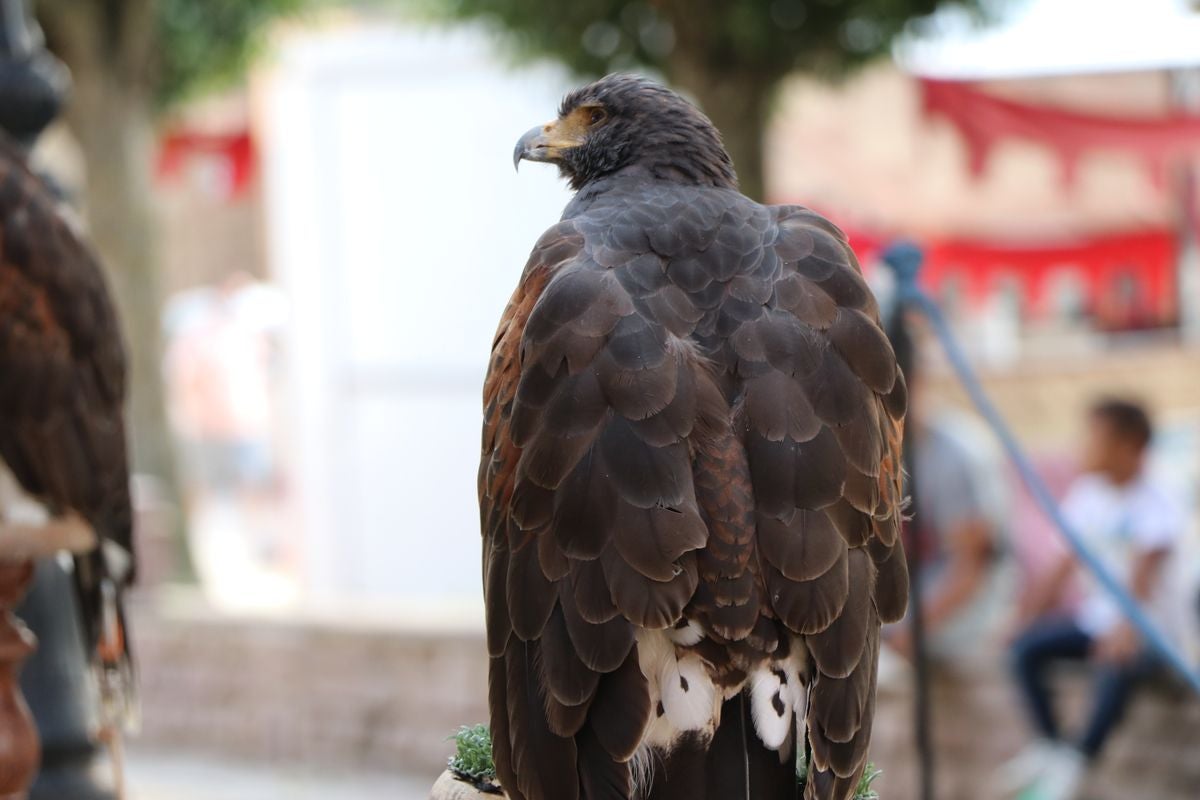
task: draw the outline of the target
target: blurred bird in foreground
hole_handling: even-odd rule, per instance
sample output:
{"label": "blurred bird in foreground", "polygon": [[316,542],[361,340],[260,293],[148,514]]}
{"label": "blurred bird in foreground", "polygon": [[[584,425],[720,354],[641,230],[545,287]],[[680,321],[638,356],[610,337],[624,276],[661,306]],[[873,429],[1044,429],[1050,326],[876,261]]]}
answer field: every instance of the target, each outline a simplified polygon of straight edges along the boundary
{"label": "blurred bird in foreground", "polygon": [[110,721],[125,714],[131,672],[122,611],[121,593],[133,576],[132,517],[124,416],[126,361],[116,315],[97,259],[84,242],[72,218],[47,184],[29,170],[20,147],[0,132],[0,452],[2,483],[0,509],[10,522],[31,523],[28,510],[66,524],[85,524],[97,534],[98,547],[74,559],[74,580],[83,614],[87,650],[98,673]]}
{"label": "blurred bird in foreground", "polygon": [[904,616],[908,577],[901,545],[900,447],[906,388],[852,251],[836,226],[800,206],[762,206],[739,193],[732,163],[711,121],[676,93],[638,76],[612,75],[566,96],[556,119],[521,136],[513,159],[555,163],[577,192],[562,216],[538,241],[499,324],[484,392],[485,417],[479,483],[490,674],[490,710],[497,774],[511,800],[796,798],[798,750],[808,756],[807,798],[848,798],[864,770],[873,716],[880,623]]}

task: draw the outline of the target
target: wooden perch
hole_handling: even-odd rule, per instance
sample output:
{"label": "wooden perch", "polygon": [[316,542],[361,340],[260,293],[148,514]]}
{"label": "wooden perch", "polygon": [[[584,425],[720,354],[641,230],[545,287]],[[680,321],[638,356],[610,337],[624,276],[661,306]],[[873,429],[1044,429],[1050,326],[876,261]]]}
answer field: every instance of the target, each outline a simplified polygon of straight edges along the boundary
{"label": "wooden perch", "polygon": [[0,560],[21,561],[49,556],[61,551],[76,553],[86,552],[96,546],[96,536],[89,524],[74,513],[61,517],[53,518],[43,523],[33,524],[17,522],[0,522]]}
{"label": "wooden perch", "polygon": [[506,795],[481,792],[469,783],[458,779],[448,770],[439,777],[431,791],[430,800],[505,800]]}
{"label": "wooden perch", "polygon": [[21,664],[36,647],[36,639],[12,611],[22,599],[33,576],[33,560],[63,551],[86,552],[96,545],[96,537],[91,527],[76,515],[72,514],[40,524],[0,523],[0,798],[19,800],[25,798],[40,761],[40,745],[37,732],[21,692],[17,677]]}
{"label": "wooden perch", "polygon": [[0,797],[22,800],[35,775],[40,758],[40,743],[28,708],[21,694],[17,677],[21,664],[35,648],[35,640],[32,634],[11,612],[24,595],[33,574],[33,561],[0,560]]}

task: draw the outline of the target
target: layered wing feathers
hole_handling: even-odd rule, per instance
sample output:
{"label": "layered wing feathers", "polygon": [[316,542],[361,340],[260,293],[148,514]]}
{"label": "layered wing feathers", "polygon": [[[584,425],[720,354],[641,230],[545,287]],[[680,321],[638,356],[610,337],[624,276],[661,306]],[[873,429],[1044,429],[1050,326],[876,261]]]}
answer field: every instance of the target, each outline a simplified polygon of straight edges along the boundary
{"label": "layered wing feathers", "polygon": [[480,490],[489,648],[494,663],[491,699],[500,777],[515,798],[626,796],[627,762],[641,742],[652,713],[646,679],[637,668],[635,631],[697,624],[704,635],[694,646],[721,683],[732,686],[779,645],[779,636],[797,637],[809,655],[808,727],[818,785],[848,786],[864,765],[873,705],[879,622],[903,615],[908,582],[899,548],[899,443],[904,406],[903,381],[852,253],[835,227],[804,208],[759,206],[733,192],[665,184],[643,184],[604,201],[575,206],[539,241],[500,324],[486,386]]}
{"label": "layered wing feathers", "polygon": [[60,509],[72,508],[85,516],[102,533],[129,549],[131,524],[123,418],[125,359],[118,325],[99,265],[59,207],[49,188],[28,170],[14,145],[0,140],[0,416],[0,453],[25,489]]}
{"label": "layered wing feathers", "polygon": [[125,395],[125,358],[117,319],[98,263],[44,182],[29,171],[15,145],[0,135],[0,431],[0,455],[24,489],[56,511],[74,510],[87,519],[99,533],[130,551],[132,522],[123,410]]}

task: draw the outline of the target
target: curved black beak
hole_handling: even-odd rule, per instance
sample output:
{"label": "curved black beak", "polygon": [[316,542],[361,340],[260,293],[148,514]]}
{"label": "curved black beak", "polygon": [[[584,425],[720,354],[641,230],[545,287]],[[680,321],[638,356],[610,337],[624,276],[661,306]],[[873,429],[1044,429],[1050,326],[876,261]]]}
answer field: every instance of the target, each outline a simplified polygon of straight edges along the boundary
{"label": "curved black beak", "polygon": [[520,160],[541,161],[548,161],[551,144],[546,129],[552,126],[546,125],[540,125],[532,128],[520,137],[514,149],[513,156],[514,169],[519,169]]}
{"label": "curved black beak", "polygon": [[514,149],[513,156],[514,168],[518,168],[521,160],[540,162],[557,162],[565,151],[581,144],[585,134],[570,121],[564,120],[556,120],[549,123],[532,128],[520,137]]}

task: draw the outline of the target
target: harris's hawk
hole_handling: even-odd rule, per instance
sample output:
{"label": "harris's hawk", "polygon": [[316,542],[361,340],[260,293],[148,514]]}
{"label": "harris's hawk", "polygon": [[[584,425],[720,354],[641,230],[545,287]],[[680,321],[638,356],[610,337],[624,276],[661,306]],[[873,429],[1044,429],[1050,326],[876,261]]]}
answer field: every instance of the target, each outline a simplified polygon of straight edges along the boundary
{"label": "harris's hawk", "polygon": [[676,93],[643,78],[615,74],[567,95],[555,120],[523,135],[513,159],[555,163],[577,192],[559,221],[538,240],[498,327],[485,386],[480,496],[490,677],[489,702],[497,773],[511,800],[621,799],[768,800],[796,797],[796,751],[806,749],[811,765],[807,798],[848,798],[864,769],[873,715],[880,624],[904,615],[908,579],[901,546],[900,445],[906,387],[853,253],[838,228],[802,206],[762,206],[739,193],[732,163],[711,121]]}
{"label": "harris's hawk", "polygon": [[[99,263],[52,189],[30,170],[20,147],[0,132],[0,461],[18,485],[22,501],[30,500],[55,517],[80,517],[95,531],[99,544],[93,551],[75,557],[74,580],[79,593],[88,651],[108,679],[119,678],[130,667],[121,616],[120,593],[133,574],[132,513],[124,416],[126,361],[118,322]],[[11,518],[12,508],[0,507],[0,514]]]}

